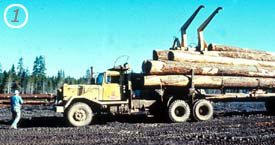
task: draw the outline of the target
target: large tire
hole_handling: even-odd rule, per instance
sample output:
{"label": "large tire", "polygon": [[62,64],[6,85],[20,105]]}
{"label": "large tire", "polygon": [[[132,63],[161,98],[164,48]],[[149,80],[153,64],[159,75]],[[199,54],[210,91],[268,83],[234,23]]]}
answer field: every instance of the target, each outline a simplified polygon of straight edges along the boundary
{"label": "large tire", "polygon": [[88,125],[92,122],[93,118],[93,112],[90,106],[85,103],[79,102],[70,106],[67,111],[66,116],[66,117],[68,121],[69,125],[77,127],[83,126],[87,126]]}
{"label": "large tire", "polygon": [[172,122],[176,123],[180,123],[184,122],[189,119],[190,115],[190,108],[189,106],[185,101],[181,100],[177,100],[173,101],[169,106],[168,111],[169,118]]}
{"label": "large tire", "polygon": [[193,117],[198,121],[202,121],[209,120],[213,117],[214,109],[213,111],[213,106],[209,101],[202,99],[200,100],[199,100],[194,104],[193,109]]}

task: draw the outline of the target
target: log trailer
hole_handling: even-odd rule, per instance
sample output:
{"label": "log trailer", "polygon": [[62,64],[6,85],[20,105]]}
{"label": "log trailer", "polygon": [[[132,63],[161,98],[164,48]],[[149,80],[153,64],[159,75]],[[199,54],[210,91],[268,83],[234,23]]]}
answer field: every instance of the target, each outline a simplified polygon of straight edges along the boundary
{"label": "log trailer", "polygon": [[[64,116],[70,125],[75,126],[84,126],[88,125],[94,121],[95,116],[107,113],[118,114],[141,114],[157,116],[166,116],[172,122],[183,123],[192,117],[198,121],[210,120],[213,116],[213,102],[228,101],[262,101],[266,102],[267,111],[271,111],[275,103],[275,97],[273,80],[262,78],[260,80],[256,78],[251,78],[246,81],[239,81],[238,78],[231,77],[216,77],[212,75],[211,80],[204,76],[198,76],[196,67],[190,67],[189,74],[180,76],[174,75],[160,76],[148,76],[144,73],[137,74],[131,72],[128,64],[115,66],[103,73],[99,73],[95,79],[95,83],[87,85],[71,85],[65,84],[58,90],[57,99],[56,111],[64,113]],[[188,50],[187,43],[186,30],[197,14],[205,6],[200,6],[181,28],[182,36],[182,40],[181,45],[178,39],[175,39],[171,50],[179,50],[183,51]],[[198,29],[199,40],[197,49],[203,51],[207,51],[208,47],[203,38],[203,31],[205,28],[221,8],[219,6]],[[226,89],[245,89],[246,93],[226,93]],[[207,89],[219,89],[219,94],[207,94]],[[208,85],[208,81],[213,81],[214,85]]]}

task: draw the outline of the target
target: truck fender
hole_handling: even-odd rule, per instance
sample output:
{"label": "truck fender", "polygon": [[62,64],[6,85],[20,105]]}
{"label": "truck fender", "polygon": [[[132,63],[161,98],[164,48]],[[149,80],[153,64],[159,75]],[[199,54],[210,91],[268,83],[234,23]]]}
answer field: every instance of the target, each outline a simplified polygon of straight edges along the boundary
{"label": "truck fender", "polygon": [[166,104],[167,109],[168,108],[174,98],[172,95],[168,100]]}
{"label": "truck fender", "polygon": [[69,107],[71,103],[76,97],[72,97],[64,104],[66,105],[59,105],[55,106],[55,111],[58,112],[62,113],[66,111],[65,110]]}
{"label": "truck fender", "polygon": [[73,97],[75,96],[72,97],[68,100],[64,106],[65,109],[68,108],[72,101],[76,98],[83,98],[81,97]]}
{"label": "truck fender", "polygon": [[94,101],[90,100],[87,100],[85,97],[81,96],[72,96],[65,104],[61,105],[59,105],[55,106],[56,113],[57,112],[61,112],[61,113],[66,111],[66,110],[74,101],[75,100],[82,100],[80,101],[76,101],[79,102],[85,102],[89,105],[99,105],[96,107],[102,106],[102,104],[98,101],[92,100]]}
{"label": "truck fender", "polygon": [[64,106],[64,109],[66,109],[72,104],[74,100],[83,99],[82,101],[79,102],[85,101],[83,102],[85,102],[89,105],[93,104],[100,105],[102,104],[98,101],[92,100],[87,100],[86,97],[82,96],[74,96],[72,97],[68,100]]}

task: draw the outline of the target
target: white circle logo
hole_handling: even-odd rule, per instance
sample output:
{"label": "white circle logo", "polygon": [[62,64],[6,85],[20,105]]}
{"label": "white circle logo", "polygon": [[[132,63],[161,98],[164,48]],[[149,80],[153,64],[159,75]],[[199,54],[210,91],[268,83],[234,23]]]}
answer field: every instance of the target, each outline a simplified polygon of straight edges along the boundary
{"label": "white circle logo", "polygon": [[[10,27],[13,28],[21,28],[22,27],[27,23],[28,19],[28,14],[27,10],[23,5],[19,4],[13,4],[11,5],[10,5],[5,9],[4,16],[5,23]],[[24,23],[22,23],[22,24],[17,26],[10,24],[7,20],[7,16],[6,16],[9,9],[13,7],[18,7],[22,8],[25,12],[26,17]]]}

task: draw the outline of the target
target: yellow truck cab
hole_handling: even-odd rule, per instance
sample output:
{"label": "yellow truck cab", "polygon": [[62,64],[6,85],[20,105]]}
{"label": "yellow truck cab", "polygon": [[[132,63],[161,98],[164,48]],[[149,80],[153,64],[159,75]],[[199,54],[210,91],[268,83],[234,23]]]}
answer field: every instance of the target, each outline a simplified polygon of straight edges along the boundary
{"label": "yellow truck cab", "polygon": [[128,68],[120,66],[120,67],[110,69],[103,73],[99,73],[96,79],[96,84],[86,85],[87,84],[72,85],[64,84],[62,88],[58,92],[58,98],[59,102],[56,108],[56,112],[64,112],[67,119],[72,126],[84,126],[89,124],[92,120],[94,114],[99,110],[106,109],[111,110],[109,109],[114,109],[120,106],[128,107],[129,98],[125,96],[129,91],[126,75]]}

